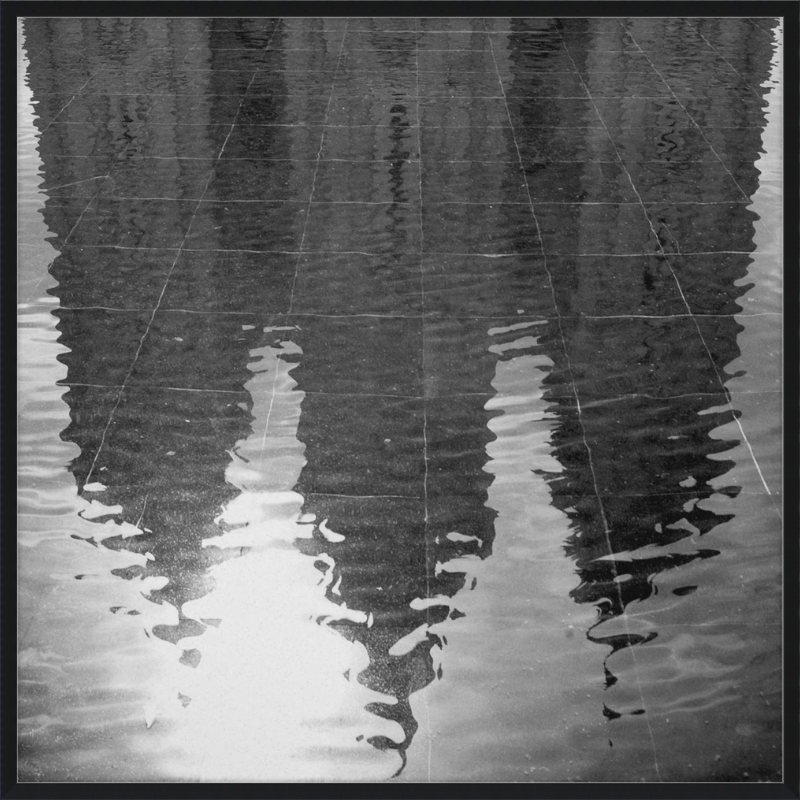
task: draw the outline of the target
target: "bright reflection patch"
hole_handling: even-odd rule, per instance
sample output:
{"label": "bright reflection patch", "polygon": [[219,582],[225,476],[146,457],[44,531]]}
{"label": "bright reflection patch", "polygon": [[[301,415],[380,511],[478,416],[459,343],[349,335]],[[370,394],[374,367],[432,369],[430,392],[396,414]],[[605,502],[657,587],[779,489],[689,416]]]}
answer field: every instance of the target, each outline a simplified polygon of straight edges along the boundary
{"label": "bright reflection patch", "polygon": [[178,648],[197,646],[203,656],[194,670],[183,669],[169,713],[182,751],[168,767],[175,776],[191,776],[202,781],[383,780],[396,771],[398,756],[374,749],[365,739],[378,734],[402,740],[400,726],[365,712],[367,703],[392,700],[368,689],[354,679],[368,665],[367,651],[316,620],[347,617],[347,609],[333,604],[324,596],[332,567],[323,578],[311,559],[297,551],[293,540],[310,534],[309,520],[301,519],[302,497],[292,489],[304,464],[304,447],[295,436],[303,396],[290,376],[292,365],[279,359],[281,354],[300,350],[286,341],[278,349],[266,348],[253,352],[252,378],[246,386],[253,398],[253,433],[236,446],[226,478],[242,491],[226,508],[218,521],[225,534],[204,542],[205,547],[247,547],[242,557],[226,561],[210,570],[217,588],[200,599],[185,604],[183,612],[191,618],[217,621],[200,639],[178,641]]}

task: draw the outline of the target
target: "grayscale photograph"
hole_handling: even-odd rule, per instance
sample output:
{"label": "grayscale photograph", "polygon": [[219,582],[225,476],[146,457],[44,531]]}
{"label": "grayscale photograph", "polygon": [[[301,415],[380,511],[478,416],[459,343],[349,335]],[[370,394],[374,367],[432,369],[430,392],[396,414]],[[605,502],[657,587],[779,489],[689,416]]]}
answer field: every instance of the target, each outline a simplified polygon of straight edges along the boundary
{"label": "grayscale photograph", "polygon": [[784,18],[726,15],[657,16],[622,17],[470,17],[470,3],[452,4],[454,17],[349,17],[332,2],[329,17],[297,16],[201,16],[158,16],[159,3],[130,4],[137,16],[81,16],[79,3],[29,3],[9,19],[16,28],[17,597],[16,696],[12,748],[19,784],[374,784],[375,793],[412,783],[541,784],[784,783],[785,674],[783,526]]}

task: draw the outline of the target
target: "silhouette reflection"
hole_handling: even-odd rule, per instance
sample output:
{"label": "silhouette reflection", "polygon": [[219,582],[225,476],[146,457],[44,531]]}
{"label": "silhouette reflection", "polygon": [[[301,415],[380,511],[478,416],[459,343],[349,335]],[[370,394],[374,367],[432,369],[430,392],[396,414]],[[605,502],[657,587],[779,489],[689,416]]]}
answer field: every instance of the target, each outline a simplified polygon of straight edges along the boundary
{"label": "silhouette reflection", "polygon": [[[229,313],[284,308],[294,271],[290,258],[268,260],[223,252],[238,249],[240,233],[226,219],[225,195],[238,197],[222,162],[216,161],[233,117],[224,125],[183,124],[201,99],[213,120],[215,100],[243,91],[227,60],[234,51],[248,64],[251,50],[260,54],[275,30],[248,30],[248,20],[214,21],[225,30],[209,33],[208,61],[200,72],[183,73],[195,84],[159,98],[110,169],[110,190],[104,183],[85,211],[48,200],[43,214],[50,230],[74,231],[51,267],[57,286],[60,341],[71,349],[59,358],[68,366],[66,396],[72,422],[61,436],[82,448],[71,467],[80,491],[111,509],[94,519],[134,526],[101,541],[104,547],[148,555],[147,564],[114,571],[123,579],[157,578],[162,586],[147,593],[149,601],[173,605],[179,614],[176,625],[155,625],[153,634],[172,643],[204,633],[205,623],[184,616],[183,605],[208,593],[214,586],[207,574],[209,567],[243,551],[203,547],[203,541],[221,534],[215,519],[239,492],[224,479],[231,451],[252,426],[252,400],[245,388],[251,351],[263,344],[264,332]],[[286,128],[263,127],[258,146],[272,157],[291,158],[292,140]],[[97,129],[114,129],[120,116],[102,103],[116,88],[114,74],[102,88],[110,94],[89,98],[89,109]],[[162,250],[165,229],[187,236],[197,229],[208,252]],[[259,181],[280,185],[291,179],[290,161],[258,160]],[[294,207],[268,208],[275,229],[285,237],[298,225]],[[287,92],[278,82],[271,95],[262,90],[257,107],[280,114]],[[73,153],[62,138],[50,139],[71,125],[51,126],[42,135],[42,150]],[[75,176],[55,169],[71,159],[63,157],[48,168],[44,184],[67,185]],[[154,224],[144,198],[165,196]],[[201,652],[194,647],[183,652],[184,662],[196,667]],[[207,181],[216,200],[197,205]],[[271,249],[270,226],[258,243],[260,249]],[[270,266],[269,293],[263,291],[263,270]],[[105,140],[93,144],[98,153],[109,156]],[[105,489],[99,495],[85,487],[98,483]],[[97,209],[101,225],[86,222]],[[184,58],[183,48],[165,54]],[[226,44],[242,50],[214,49]],[[181,146],[184,133],[192,149]]]}
{"label": "silhouette reflection", "polygon": [[[712,151],[716,128],[765,124],[758,105],[745,123],[725,107],[737,95],[721,93],[710,101],[718,115],[712,128],[690,129],[693,104],[676,99],[684,83],[673,81],[672,62],[650,48],[681,33],[682,21],[639,20],[629,33],[614,21],[557,20],[555,26],[569,55],[569,64],[592,97],[610,96],[581,110],[585,117],[542,120],[532,108],[510,106],[534,203],[541,198],[545,250],[561,254],[548,260],[558,324],[542,330],[541,345],[555,365],[543,383],[550,414],[559,420],[552,430],[553,454],[564,470],[547,476],[554,505],[569,517],[573,531],[563,549],[574,561],[581,582],[570,594],[577,603],[593,603],[598,609],[597,623],[586,633],[590,640],[612,647],[605,661],[622,648],[644,644],[657,636],[657,631],[603,634],[602,624],[624,614],[628,605],[650,598],[657,574],[719,553],[698,538],[733,517],[706,509],[701,503],[717,492],[736,498],[741,487],[719,483],[735,462],[718,456],[739,444],[712,436],[714,430],[737,416],[725,387],[726,367],[740,355],[735,339],[743,327],[731,316],[742,309],[735,301],[751,287],[738,282],[747,275],[755,215],[746,207],[747,196],[731,166],[755,161],[756,147]],[[572,158],[587,162],[554,165],[543,163],[548,144],[546,125],[575,125],[588,120],[584,144]],[[559,230],[549,228],[547,202],[554,201],[644,202],[639,217],[593,214],[592,205],[578,208],[574,217],[558,209]],[[510,95],[536,95],[539,76],[522,68],[529,32],[513,22],[511,68]],[[760,86],[768,75],[771,49],[763,36],[747,52],[760,54],[760,62],[742,76],[726,72],[727,82]],[[641,87],[627,83],[633,75],[660,85],[664,101],[638,99]],[[632,253],[622,258],[634,224],[640,235]],[[693,546],[671,554],[668,546],[688,537]],[[589,159],[607,160],[599,177]],[[604,705],[603,713],[612,720],[622,714]],[[606,687],[618,681],[606,664]],[[698,587],[689,585],[673,590],[680,596]],[[745,23],[740,32],[759,36]],[[645,713],[639,706],[624,713]],[[648,47],[645,59],[637,43]],[[707,315],[693,320],[688,313]]]}
{"label": "silhouette reflection", "polygon": [[[491,391],[495,357],[483,358],[470,365],[468,381],[476,395],[459,394],[458,377],[438,371],[439,394],[422,395],[422,324],[384,318],[378,322],[332,324],[330,320],[306,319],[294,338],[304,353],[292,376],[305,394],[297,436],[306,445],[306,463],[296,488],[305,498],[303,510],[317,519],[313,540],[297,540],[304,553],[317,557],[325,553],[334,560],[327,595],[331,601],[368,613],[367,623],[332,620],[329,624],[348,638],[364,644],[371,664],[358,678],[366,686],[396,698],[396,703],[373,703],[372,712],[400,723],[406,738],[398,744],[386,738],[372,740],[376,746],[398,749],[403,758],[417,728],[408,697],[435,679],[431,648],[444,645],[440,636],[425,629],[458,613],[449,601],[464,587],[464,573],[439,570],[438,565],[465,554],[489,556],[494,535],[494,511],[485,506],[491,476],[484,471],[490,414],[483,407]],[[431,343],[435,328],[425,332],[425,368],[436,357],[446,366],[465,357],[464,346],[475,343],[475,331],[484,327],[473,323],[463,326],[468,336],[440,335]],[[331,394],[341,374],[364,388],[360,394]]]}

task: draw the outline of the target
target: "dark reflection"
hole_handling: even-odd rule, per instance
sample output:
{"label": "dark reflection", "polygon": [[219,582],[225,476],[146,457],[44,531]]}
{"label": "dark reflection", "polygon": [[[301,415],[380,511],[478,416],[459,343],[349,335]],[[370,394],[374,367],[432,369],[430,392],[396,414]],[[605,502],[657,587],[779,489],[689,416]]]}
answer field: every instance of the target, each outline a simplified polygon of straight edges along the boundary
{"label": "dark reflection", "polygon": [[[544,393],[559,421],[551,439],[563,472],[547,476],[555,505],[570,518],[573,531],[564,549],[575,562],[581,582],[571,594],[576,602],[596,604],[599,617],[588,638],[616,650],[654,639],[657,633],[603,635],[599,624],[623,614],[628,604],[651,597],[656,574],[718,553],[697,540],[695,549],[631,558],[625,554],[650,546],[662,548],[688,537],[700,537],[732,517],[707,510],[700,504],[716,492],[736,497],[741,487],[719,485],[734,463],[718,456],[739,443],[712,437],[711,432],[737,415],[724,388],[726,366],[739,357],[736,336],[743,329],[731,315],[742,310],[736,300],[751,287],[740,283],[751,260],[754,215],[745,207],[754,184],[736,182],[757,157],[757,147],[726,147],[716,127],[764,126],[763,116],[757,111],[745,121],[727,109],[740,95],[732,89],[709,100],[716,124],[689,130],[693,106],[672,96],[655,102],[625,97],[638,92],[620,87],[618,98],[599,101],[596,108],[615,145],[601,129],[586,128],[572,164],[550,164],[540,155],[550,144],[542,124],[579,126],[581,117],[543,120],[533,110],[511,107],[534,203],[539,200],[545,250],[560,254],[547,260],[560,322],[542,329],[541,345],[554,362]],[[588,21],[562,20],[555,24],[590,95],[602,95],[608,76],[595,73],[601,58],[611,77],[658,70],[669,85],[674,61],[644,58],[622,26],[603,27]],[[549,227],[550,200],[634,202],[640,197],[657,236],[648,235],[648,219],[615,214],[599,216],[587,205],[568,216],[557,210],[561,230]],[[764,35],[747,50],[760,58],[728,79],[737,86],[742,77],[756,89],[768,78],[771,49]],[[669,20],[648,20],[649,29],[636,39],[646,51],[675,34]],[[519,68],[525,59],[511,55],[514,94],[535,95],[538,77]],[[528,36],[523,30],[511,36],[511,47],[526,52]],[[641,231],[633,254],[622,257],[619,245]],[[754,36],[752,25],[741,20],[737,36]],[[604,705],[603,713],[612,720],[622,714]],[[600,175],[592,158],[608,161]],[[675,589],[678,596],[694,592],[696,586]],[[607,687],[617,681],[606,666]],[[697,70],[695,82],[706,80],[705,72]],[[694,321],[688,311],[709,316]]]}
{"label": "dark reflection", "polygon": [[[752,213],[747,210],[758,139],[740,133],[764,125],[760,105],[724,83],[703,107],[677,92],[654,98],[612,77],[638,71],[641,80],[692,83],[656,46],[679,34],[657,19],[641,32],[583,21],[514,20],[496,72],[508,102],[487,94],[487,76],[460,79],[458,95],[416,102],[417,32],[359,29],[358,46],[343,59],[315,21],[298,41],[274,21],[228,19],[167,24],[165,41],[151,42],[144,25],[119,48],[114,37],[124,22],[87,21],[66,36],[55,21],[26,28],[29,50],[49,53],[30,65],[44,162],[45,220],[61,252],[52,265],[71,420],[62,437],[82,450],[70,467],[84,496],[121,509],[97,518],[134,525],[138,535],[103,538],[102,546],[149,555],[147,566],[118,570],[120,578],[167,578],[148,598],[178,608],[179,622],[153,631],[168,642],[202,634],[206,622],[185,617],[182,606],[210,591],[209,566],[243,552],[201,547],[221,530],[215,519],[240,491],[225,481],[231,450],[252,432],[251,351],[276,342],[263,329],[291,322],[297,389],[305,394],[297,434],[307,458],[296,488],[315,521],[313,537],[297,546],[332,574],[327,599],[368,614],[367,622],[320,619],[366,649],[370,663],[357,679],[394,700],[370,705],[370,712],[400,724],[403,740],[373,737],[373,745],[405,755],[417,729],[409,697],[435,680],[433,649],[446,643],[428,627],[460,615],[452,600],[466,587],[464,573],[440,569],[453,558],[491,556],[498,510],[488,507],[489,401],[498,361],[533,352],[553,362],[543,386],[554,425],[551,446],[564,471],[547,477],[554,503],[572,522],[565,548],[581,580],[571,597],[598,606],[597,626],[652,595],[654,575],[717,552],[704,547],[629,560],[625,553],[705,534],[729,518],[701,507],[714,492],[735,496],[740,488],[717,485],[733,463],[717,457],[737,444],[711,437],[712,430],[731,419],[725,369],[739,354],[735,319],[752,246]],[[767,38],[746,44],[752,58],[736,67],[754,89],[765,79],[771,54]],[[636,634],[604,636],[594,629],[587,635],[615,651],[646,640]],[[83,68],[95,92],[75,96]],[[532,320],[537,342],[514,346]],[[198,665],[200,645],[181,654],[183,664]],[[640,712],[605,708],[607,717]],[[735,42],[752,34],[745,20]]]}
{"label": "dark reflection", "polygon": [[[394,700],[370,704],[368,711],[399,724],[404,734],[400,742],[381,735],[368,739],[377,748],[398,750],[403,762],[418,726],[410,705],[410,695],[436,679],[431,648],[445,644],[440,636],[424,629],[458,612],[446,602],[464,587],[465,574],[437,570],[437,565],[461,554],[489,555],[494,536],[493,511],[485,507],[490,476],[484,472],[489,414],[483,408],[494,372],[495,357],[474,358],[467,378],[449,372],[451,362],[464,360],[473,341],[421,319],[421,267],[417,252],[418,207],[404,216],[400,206],[420,200],[419,171],[408,160],[408,114],[414,104],[414,87],[405,76],[405,92],[398,91],[388,120],[380,116],[372,121],[386,126],[371,133],[365,147],[391,163],[385,179],[391,204],[383,231],[391,243],[390,256],[351,256],[349,280],[336,279],[342,264],[327,258],[301,260],[301,276],[325,276],[325,299],[310,308],[338,311],[352,307],[354,291],[360,311],[383,310],[388,287],[394,285],[401,294],[386,313],[413,312],[413,317],[304,318],[293,339],[304,353],[292,375],[304,397],[298,432],[307,460],[296,489],[305,497],[303,511],[317,517],[312,541],[298,539],[298,546],[311,557],[327,554],[334,562],[327,596],[332,602],[369,613],[367,624],[338,619],[325,622],[366,648],[370,663],[357,680]],[[375,49],[358,53],[360,69],[371,61],[370,81],[389,86],[400,69],[414,75],[416,52],[399,49],[406,40],[413,46],[416,33],[365,32],[360,34],[363,46]],[[363,199],[365,186],[355,183],[360,171],[352,167],[352,184],[331,198]],[[346,69],[338,77],[338,98],[351,91],[360,74]],[[349,233],[337,231],[337,247],[348,251]],[[456,542],[445,537],[455,531],[476,539]],[[417,632],[417,639],[396,653],[398,643]],[[343,541],[329,542],[325,530],[338,532]],[[467,390],[478,394],[472,398],[458,396]]]}
{"label": "dark reflection", "polygon": [[[486,445],[493,437],[487,426],[491,414],[482,408],[490,395],[496,355],[469,348],[486,337],[485,325],[436,323],[416,321],[383,319],[343,323],[308,318],[295,336],[304,353],[292,376],[305,394],[298,434],[308,459],[296,489],[305,497],[304,511],[317,515],[313,541],[297,540],[303,551],[316,557],[326,552],[335,561],[328,599],[371,614],[369,622],[330,621],[346,637],[364,644],[371,663],[358,679],[370,688],[395,698],[394,703],[374,703],[371,712],[399,723],[405,736],[400,743],[381,736],[371,740],[377,747],[397,749],[403,759],[417,727],[408,697],[435,679],[431,648],[444,645],[440,636],[423,628],[459,614],[447,601],[464,587],[464,573],[437,570],[437,565],[466,554],[488,557],[492,548],[495,511],[485,506],[491,476],[482,470],[487,461]],[[392,652],[398,642],[417,631],[419,640],[400,654]],[[467,377],[451,368],[470,352]],[[326,527],[345,538],[333,543],[324,536]],[[464,540],[446,538],[456,531]],[[332,299],[346,303],[346,294]]]}
{"label": "dark reflection", "polygon": [[[82,448],[70,467],[84,496],[123,510],[95,518],[136,526],[138,535],[124,533],[101,540],[107,548],[149,555],[145,565],[115,571],[121,578],[166,577],[166,585],[149,593],[151,602],[172,604],[180,613],[177,625],[156,625],[153,634],[171,642],[203,633],[204,623],[184,616],[182,606],[212,589],[207,568],[241,551],[202,547],[202,541],[221,534],[215,518],[239,491],[224,480],[232,448],[252,431],[252,399],[243,386],[253,375],[247,368],[251,350],[264,345],[264,330],[229,312],[286,310],[294,271],[293,257],[269,259],[269,286],[264,289],[265,256],[219,252],[239,249],[240,240],[223,200],[242,198],[224,163],[216,161],[233,121],[228,105],[215,117],[216,99],[241,98],[246,85],[229,61],[236,52],[253,75],[252,53],[263,56],[266,43],[280,44],[280,35],[270,20],[254,28],[249,20],[214,20],[209,28],[202,70],[182,70],[189,50],[182,30],[160,56],[174,92],[145,105],[137,120],[116,98],[117,79],[132,79],[113,72],[96,76],[98,94],[85,97],[83,124],[53,124],[42,133],[40,149],[45,155],[43,187],[75,185],[88,161],[111,175],[85,196],[53,194],[42,211],[49,229],[58,233],[63,249],[50,268],[57,283],[59,341],[70,349],[60,359],[68,367],[66,400],[72,422],[61,436]],[[291,129],[263,126],[257,141],[248,143],[249,170],[258,169],[258,185],[285,185],[292,177],[292,162],[258,158],[291,158]],[[280,118],[289,93],[276,72],[270,85],[241,117],[243,124],[260,111]],[[260,227],[259,249],[274,249],[272,230],[287,236],[296,226],[296,210],[288,205],[268,208],[272,224]],[[175,231],[174,245],[191,232],[212,252],[162,250],[166,233]],[[43,83],[35,60],[30,71],[41,90],[59,91],[58,72],[48,73],[51,83]],[[74,154],[87,126],[99,132],[82,160]],[[182,662],[196,667],[200,651],[184,651]],[[197,124],[196,111],[227,124]],[[149,207],[151,197],[164,198],[154,215]],[[212,201],[197,204],[208,184]],[[130,58],[147,56],[138,50],[134,36]],[[83,488],[99,483],[106,489],[98,494]],[[45,44],[29,36],[29,48]]]}

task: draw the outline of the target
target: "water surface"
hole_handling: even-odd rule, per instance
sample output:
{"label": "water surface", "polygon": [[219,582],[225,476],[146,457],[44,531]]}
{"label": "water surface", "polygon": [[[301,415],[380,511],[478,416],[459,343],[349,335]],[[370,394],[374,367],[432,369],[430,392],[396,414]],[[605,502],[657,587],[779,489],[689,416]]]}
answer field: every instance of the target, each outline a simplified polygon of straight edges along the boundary
{"label": "water surface", "polygon": [[781,584],[781,29],[774,19],[35,19],[20,24],[19,168],[19,780],[24,781],[780,781],[782,765]]}

